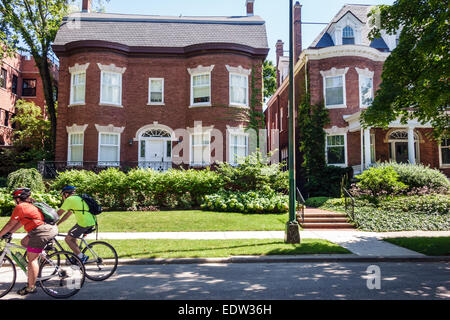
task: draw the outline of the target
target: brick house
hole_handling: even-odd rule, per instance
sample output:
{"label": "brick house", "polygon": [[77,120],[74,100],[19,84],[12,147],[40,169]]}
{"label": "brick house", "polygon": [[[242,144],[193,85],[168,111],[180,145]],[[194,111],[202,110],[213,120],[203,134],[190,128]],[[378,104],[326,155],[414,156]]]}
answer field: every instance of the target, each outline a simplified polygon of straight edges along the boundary
{"label": "brick house", "polygon": [[[173,17],[96,13],[90,12],[90,1],[83,1],[83,11],[70,16],[63,21],[52,48],[60,60],[60,76],[56,152],[56,162],[64,165],[89,167],[108,166],[133,166],[149,167],[162,170],[175,166],[206,166],[221,158],[225,161],[235,162],[235,155],[242,156],[249,153],[248,137],[244,130],[252,92],[252,76],[256,84],[253,89],[262,90],[262,64],[268,53],[267,37],[264,20],[253,14],[254,0],[246,0],[247,15],[240,17]],[[257,105],[258,109],[262,111],[262,105]]]}
{"label": "brick house", "polygon": [[[41,107],[44,116],[46,116],[44,91],[38,68],[36,67],[34,58],[28,55],[22,55],[18,53],[11,57],[5,57],[0,64],[0,147],[12,146],[13,126],[11,119],[16,114],[15,103],[20,99],[32,102]],[[55,88],[57,88],[58,76],[58,67],[57,63],[52,63],[52,73],[55,84]]]}
{"label": "brick house", "polygon": [[[345,5],[306,50],[301,51],[301,29],[296,26],[295,63],[294,69],[295,79],[295,107],[306,93],[305,88],[309,86],[311,104],[323,103],[329,112],[330,124],[324,128],[326,135],[326,158],[329,165],[352,167],[356,175],[376,162],[394,161],[399,162],[422,163],[450,175],[450,140],[444,140],[441,145],[431,139],[429,134],[433,131],[431,125],[410,120],[406,125],[396,121],[390,124],[387,130],[379,128],[362,128],[360,121],[360,114],[371,102],[381,82],[381,75],[384,61],[396,46],[398,39],[397,35],[382,34],[382,38],[371,41],[368,38],[367,14],[371,7],[366,5]],[[274,142],[279,139],[279,160],[288,160],[288,88],[289,58],[282,56],[283,43],[279,40],[276,46],[277,54],[278,89],[268,102],[265,114],[267,131],[276,130],[280,131],[268,135],[268,144],[274,148]],[[295,6],[295,25],[301,25],[301,6],[298,2]],[[301,157],[298,151],[299,146],[296,142],[296,157]]]}

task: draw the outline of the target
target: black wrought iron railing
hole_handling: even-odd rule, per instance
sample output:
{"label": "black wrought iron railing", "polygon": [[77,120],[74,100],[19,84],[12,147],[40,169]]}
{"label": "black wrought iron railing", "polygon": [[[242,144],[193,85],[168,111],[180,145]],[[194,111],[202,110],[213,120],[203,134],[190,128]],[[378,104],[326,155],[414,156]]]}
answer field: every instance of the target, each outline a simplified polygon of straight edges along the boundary
{"label": "black wrought iron railing", "polygon": [[355,202],[354,198],[348,190],[344,187],[341,189],[343,189],[345,205],[345,211],[347,212],[349,207],[348,200],[350,200],[351,208],[351,217],[352,221],[355,221]]}
{"label": "black wrought iron railing", "polygon": [[172,168],[172,161],[39,161],[37,168],[38,170],[44,178],[49,179],[55,178],[58,174],[58,172],[62,172],[73,169],[80,170],[86,170],[95,172],[99,172],[108,168],[113,167],[125,172],[135,168],[139,168],[152,169],[158,171],[165,171]]}
{"label": "black wrought iron railing", "polygon": [[301,223],[304,223],[304,211],[306,203],[298,187],[296,188],[297,194],[297,211],[299,212],[300,216]]}

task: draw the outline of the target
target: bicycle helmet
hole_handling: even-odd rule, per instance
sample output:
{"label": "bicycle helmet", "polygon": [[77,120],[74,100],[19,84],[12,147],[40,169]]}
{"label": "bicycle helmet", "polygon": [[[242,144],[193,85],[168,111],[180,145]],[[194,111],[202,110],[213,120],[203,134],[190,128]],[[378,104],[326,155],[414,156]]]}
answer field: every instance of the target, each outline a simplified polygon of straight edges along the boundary
{"label": "bicycle helmet", "polygon": [[31,190],[28,188],[17,188],[13,191],[12,196],[14,199],[19,198],[24,201],[30,197],[31,195]]}
{"label": "bicycle helmet", "polygon": [[76,187],[69,185],[68,185],[64,187],[63,188],[61,192],[62,193],[71,193],[75,192],[76,188]]}

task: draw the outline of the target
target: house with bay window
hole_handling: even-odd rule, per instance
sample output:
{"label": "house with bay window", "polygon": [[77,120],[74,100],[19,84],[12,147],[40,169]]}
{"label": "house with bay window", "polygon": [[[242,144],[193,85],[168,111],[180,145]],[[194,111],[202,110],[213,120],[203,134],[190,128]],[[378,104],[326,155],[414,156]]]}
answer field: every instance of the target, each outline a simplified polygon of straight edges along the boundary
{"label": "house with bay window", "polygon": [[[246,128],[252,90],[262,91],[262,64],[268,53],[265,21],[253,14],[254,0],[243,1],[247,10],[245,16],[223,17],[172,17],[99,13],[90,12],[90,1],[84,0],[82,12],[73,14],[65,18],[56,36],[53,48],[60,60],[60,83],[58,111],[56,152],[56,165],[88,168],[110,166],[133,167],[138,166],[164,170],[175,166],[192,167],[204,167],[219,161],[237,162],[237,158],[249,154],[249,141]],[[252,88],[251,76],[255,79],[256,87]],[[257,109],[262,110],[262,105],[257,105]]]}
{"label": "house with bay window", "polygon": [[[377,162],[394,161],[404,163],[422,163],[450,175],[450,139],[444,139],[440,144],[431,138],[432,125],[413,120],[405,124],[397,120],[389,124],[388,128],[362,128],[361,123],[361,112],[370,105],[381,82],[383,63],[398,43],[398,35],[390,35],[382,32],[381,38],[372,40],[368,38],[369,28],[366,17],[372,6],[364,5],[345,5],[316,38],[308,48],[301,51],[301,28],[296,28],[301,22],[301,5],[297,3],[295,7],[295,63],[294,69],[295,79],[295,107],[299,104],[309,87],[311,105],[323,103],[328,110],[330,122],[324,129],[326,134],[325,149],[326,160],[329,165],[351,167],[356,175]],[[269,146],[275,146],[274,141],[279,140],[280,160],[288,160],[288,120],[287,114],[288,102],[288,84],[289,60],[282,56],[283,44],[280,40],[276,46],[277,56],[278,89],[269,101],[265,114]],[[296,159],[302,159],[298,150],[299,142],[296,138]]]}

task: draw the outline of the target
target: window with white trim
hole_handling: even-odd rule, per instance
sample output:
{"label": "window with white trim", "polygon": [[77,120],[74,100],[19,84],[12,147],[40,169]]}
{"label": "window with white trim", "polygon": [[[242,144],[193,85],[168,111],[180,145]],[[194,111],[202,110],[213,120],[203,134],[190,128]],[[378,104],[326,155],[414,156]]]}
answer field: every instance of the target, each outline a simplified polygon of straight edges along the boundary
{"label": "window with white trim", "polygon": [[101,86],[100,103],[104,104],[121,105],[122,103],[122,73],[117,72],[101,71]]}
{"label": "window with white trim", "polygon": [[69,133],[68,138],[68,165],[82,165],[83,160],[84,138],[84,133]]}
{"label": "window with white trim", "polygon": [[443,138],[442,141],[440,145],[441,166],[450,166],[450,138]]}
{"label": "window with white trim", "polygon": [[86,72],[85,71],[81,72],[72,73],[71,78],[71,85],[70,104],[81,104],[85,103],[85,99],[86,77]]}
{"label": "window with white trim", "polygon": [[158,104],[160,105],[164,103],[164,79],[162,78],[150,78],[149,81],[149,104]]}
{"label": "window with white trim", "polygon": [[325,106],[344,105],[344,75],[337,75],[339,76],[325,77]]}
{"label": "window with white trim", "polygon": [[242,74],[230,73],[230,104],[235,105],[248,106],[248,76]]}
{"label": "window with white trim", "polygon": [[112,166],[118,166],[120,159],[120,133],[99,133],[99,148],[98,159],[99,165]]}
{"label": "window with white trim", "polygon": [[191,76],[191,97],[192,95],[191,105],[211,104],[211,77],[210,73],[203,73],[201,74],[195,74]]}
{"label": "window with white trim", "polygon": [[239,164],[242,160],[244,158],[248,155],[248,135],[244,133],[230,133],[229,138],[229,162],[230,164],[235,165]]}
{"label": "window with white trim", "polygon": [[353,30],[350,26],[346,26],[343,30],[342,37],[342,43],[343,45],[348,44],[354,44],[355,42],[355,38]]}
{"label": "window with white trim", "polygon": [[346,165],[346,146],[345,135],[326,135],[326,152],[327,164],[341,166]]}
{"label": "window with white trim", "polygon": [[361,75],[359,77],[359,84],[360,100],[360,104],[361,108],[370,106],[373,100],[373,79],[374,78]]}
{"label": "window with white trim", "polygon": [[191,165],[196,166],[204,166],[210,164],[210,132],[204,132],[202,133],[195,133],[191,134]]}

